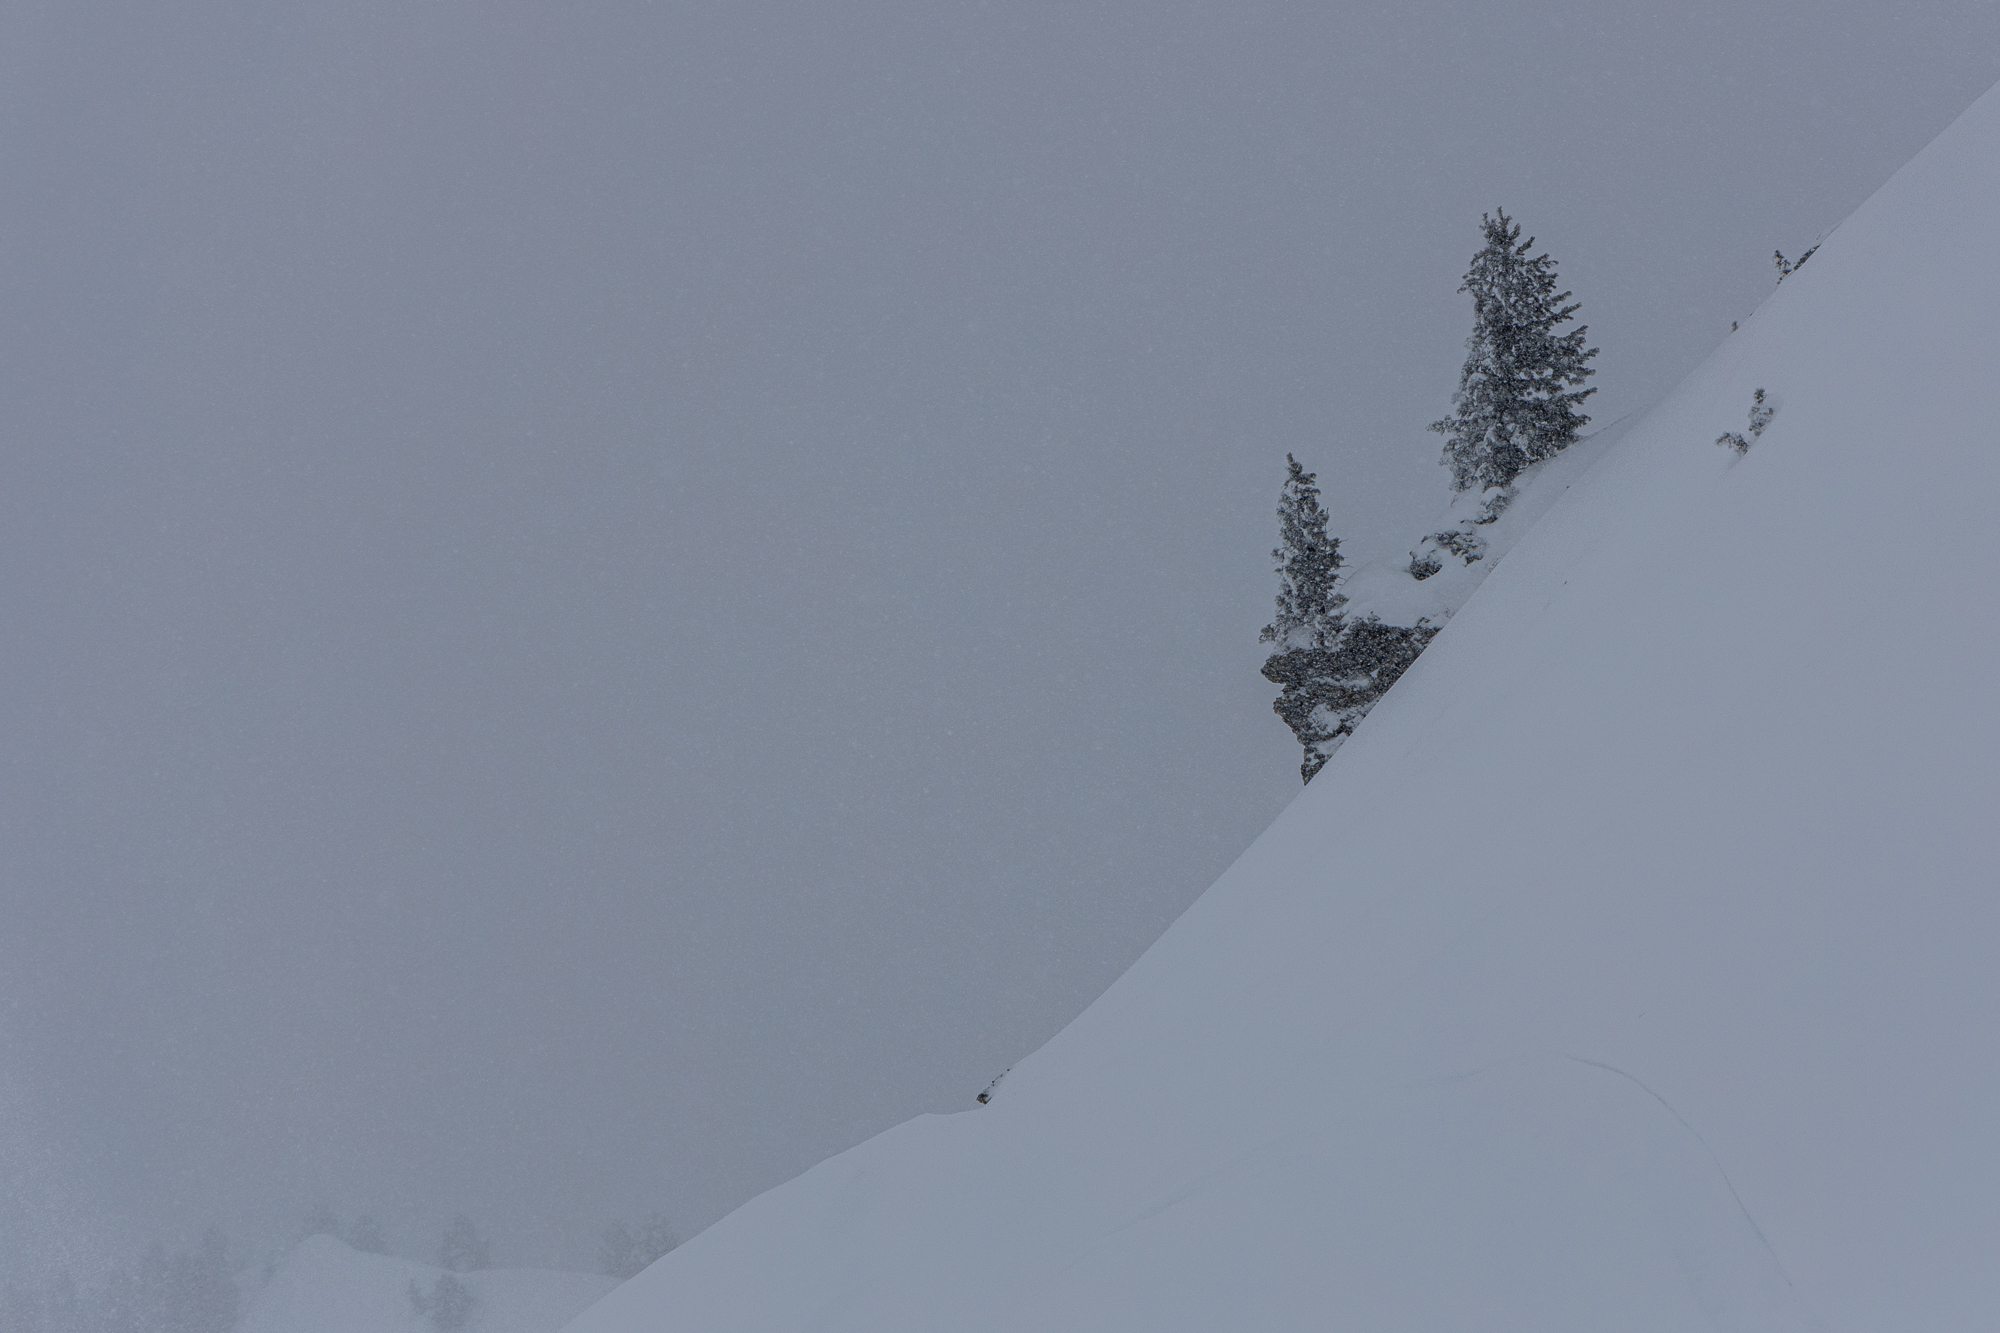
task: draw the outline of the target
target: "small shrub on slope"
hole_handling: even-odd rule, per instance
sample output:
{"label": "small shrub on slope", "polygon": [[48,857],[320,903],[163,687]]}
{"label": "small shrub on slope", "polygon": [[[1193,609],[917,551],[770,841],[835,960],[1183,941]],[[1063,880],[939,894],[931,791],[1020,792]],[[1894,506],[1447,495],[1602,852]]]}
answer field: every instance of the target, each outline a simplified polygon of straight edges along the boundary
{"label": "small shrub on slope", "polygon": [[1373,706],[1418,657],[1438,630],[1429,625],[1395,626],[1372,616],[1349,621],[1332,648],[1295,650],[1270,657],[1262,673],[1282,690],[1273,707],[1292,729],[1306,751],[1300,775],[1308,784]]}
{"label": "small shrub on slope", "polygon": [[1760,387],[1753,392],[1753,403],[1749,412],[1748,435],[1736,432],[1725,432],[1716,439],[1716,445],[1734,449],[1739,456],[1747,454],[1752,442],[1761,436],[1776,414],[1776,408],[1766,404],[1766,390]]}

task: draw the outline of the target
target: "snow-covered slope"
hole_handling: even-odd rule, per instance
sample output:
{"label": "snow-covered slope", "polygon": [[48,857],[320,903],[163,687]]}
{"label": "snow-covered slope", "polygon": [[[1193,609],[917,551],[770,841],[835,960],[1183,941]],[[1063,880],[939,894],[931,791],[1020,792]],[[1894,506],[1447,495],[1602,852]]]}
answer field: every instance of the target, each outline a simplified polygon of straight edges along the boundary
{"label": "snow-covered slope", "polygon": [[[302,1242],[247,1305],[238,1333],[434,1333],[432,1324],[415,1311],[408,1294],[412,1281],[428,1294],[443,1271],[399,1258],[357,1252],[331,1236],[319,1235]],[[502,1269],[463,1274],[458,1278],[474,1296],[464,1333],[551,1333],[618,1284],[612,1279],[589,1274],[526,1269]]]}
{"label": "snow-covered slope", "polygon": [[[1508,489],[1508,501],[1494,518],[1486,514],[1497,492],[1454,492],[1446,509],[1406,554],[1392,554],[1348,570],[1337,589],[1347,600],[1343,610],[1350,618],[1374,617],[1390,625],[1445,625],[1518,542],[1604,452],[1625,435],[1633,421],[1626,417],[1586,437],[1551,458],[1527,468]],[[1413,575],[1412,565],[1425,556],[1435,561],[1435,571],[1420,579]],[[1460,543],[1458,551],[1446,550],[1435,538],[1450,534]]]}
{"label": "snow-covered slope", "polygon": [[[975,1110],[908,1123],[751,1202],[582,1315],[572,1333],[651,1330],[1780,1329],[2000,1328],[2000,709],[1995,690],[2000,433],[1989,405],[2000,361],[2000,96],[1989,94],[1841,227],[1703,367],[1567,488],[1311,786],[1123,979]],[[1762,386],[1779,413],[1745,458],[1716,446]]]}

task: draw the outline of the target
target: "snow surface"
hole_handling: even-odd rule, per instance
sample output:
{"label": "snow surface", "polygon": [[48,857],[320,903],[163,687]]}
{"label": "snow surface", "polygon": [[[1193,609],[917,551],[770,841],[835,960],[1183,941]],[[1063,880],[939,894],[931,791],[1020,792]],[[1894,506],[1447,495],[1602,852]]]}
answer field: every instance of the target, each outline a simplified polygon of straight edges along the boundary
{"label": "snow surface", "polygon": [[[435,1333],[431,1324],[414,1310],[407,1293],[412,1280],[427,1294],[444,1270],[399,1258],[357,1252],[332,1236],[318,1235],[303,1242],[248,1304],[237,1333]],[[551,1333],[617,1285],[613,1279],[596,1275],[531,1269],[496,1269],[457,1275],[475,1298],[465,1333]]]}
{"label": "snow surface", "polygon": [[[1559,498],[1633,424],[1628,417],[1576,442],[1562,452],[1524,470],[1510,488],[1514,497],[1497,516],[1484,524],[1477,520],[1493,492],[1455,492],[1443,515],[1412,544],[1435,552],[1442,567],[1421,581],[1409,572],[1416,550],[1357,565],[1342,576],[1336,590],[1347,599],[1342,612],[1355,620],[1373,616],[1390,625],[1412,626],[1423,623],[1441,627],[1455,614],[1518,541]],[[1483,548],[1479,558],[1469,562],[1423,539],[1452,530],[1474,538]]]}
{"label": "snow surface", "polygon": [[[2000,97],[1990,93],[1849,219],[1707,363],[1570,484],[1296,802],[1116,985],[973,1110],[911,1121],[754,1200],[614,1292],[570,1326],[573,1333],[651,1330],[1786,1329],[2000,1329],[2000,709],[1994,695],[2000,447],[1990,404],[2000,362]],[[1716,446],[1762,386],[1779,411],[1746,457]]]}

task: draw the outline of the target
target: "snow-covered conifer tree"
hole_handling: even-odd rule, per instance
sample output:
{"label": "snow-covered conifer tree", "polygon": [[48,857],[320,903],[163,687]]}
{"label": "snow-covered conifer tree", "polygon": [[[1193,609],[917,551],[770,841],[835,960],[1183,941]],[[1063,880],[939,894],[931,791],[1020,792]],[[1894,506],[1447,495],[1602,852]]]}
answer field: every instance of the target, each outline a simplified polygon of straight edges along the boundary
{"label": "snow-covered conifer tree", "polygon": [[1336,730],[1319,709],[1330,652],[1345,622],[1339,611],[1345,599],[1334,590],[1341,563],[1338,539],[1330,537],[1316,479],[1288,454],[1288,472],[1278,508],[1281,543],[1272,553],[1280,579],[1274,620],[1261,631],[1260,641],[1278,644],[1278,650],[1264,664],[1263,674],[1282,689],[1273,709],[1291,728],[1306,754],[1300,772],[1308,783],[1332,753],[1326,744],[1336,739]]}
{"label": "snow-covered conifer tree", "polygon": [[1260,641],[1277,643],[1283,648],[1325,648],[1342,625],[1339,608],[1345,600],[1334,590],[1341,562],[1338,539],[1327,535],[1328,516],[1321,503],[1315,474],[1305,472],[1294,456],[1287,454],[1288,476],[1282,488],[1278,510],[1281,545],[1272,551],[1280,579],[1275,618],[1260,634]]}
{"label": "snow-covered conifer tree", "polygon": [[1276,617],[1261,633],[1261,640],[1279,645],[1261,669],[1265,677],[1282,688],[1272,707],[1291,729],[1305,752],[1300,773],[1308,784],[1352,730],[1437,633],[1435,627],[1421,621],[1414,626],[1388,625],[1372,614],[1357,617],[1347,614],[1348,599],[1336,589],[1342,563],[1337,539],[1330,537],[1315,477],[1288,454],[1289,473],[1280,498],[1281,546],[1272,552],[1280,579]]}
{"label": "snow-covered conifer tree", "polygon": [[1578,310],[1567,291],[1558,292],[1555,262],[1546,254],[1530,258],[1534,238],[1520,241],[1520,226],[1499,209],[1481,219],[1486,245],[1475,255],[1460,291],[1473,296],[1474,324],[1452,415],[1429,426],[1447,437],[1443,461],[1451,469],[1454,489],[1506,487],[1525,467],[1555,454],[1574,441],[1588,418],[1577,409],[1594,390],[1580,387],[1594,371],[1586,366],[1597,350],[1584,347],[1586,327],[1557,332]]}

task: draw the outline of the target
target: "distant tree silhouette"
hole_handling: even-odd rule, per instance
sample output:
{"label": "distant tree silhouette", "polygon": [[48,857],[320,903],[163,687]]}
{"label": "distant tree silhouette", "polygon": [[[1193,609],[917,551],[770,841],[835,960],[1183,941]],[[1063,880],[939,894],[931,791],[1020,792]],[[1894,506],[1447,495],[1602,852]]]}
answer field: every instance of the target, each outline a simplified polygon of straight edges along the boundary
{"label": "distant tree silhouette", "polygon": [[438,1249],[438,1265],[451,1272],[462,1273],[482,1270],[490,1267],[489,1244],[479,1235],[471,1218],[461,1214],[453,1219],[446,1228]]}
{"label": "distant tree silhouette", "polygon": [[413,1308],[418,1315],[425,1318],[441,1333],[447,1333],[464,1328],[469,1321],[476,1299],[468,1287],[452,1273],[439,1274],[429,1291],[424,1291],[414,1279],[409,1284],[407,1294]]}
{"label": "distant tree silhouette", "polygon": [[1788,261],[1781,251],[1774,250],[1774,264],[1779,275],[1777,281],[1781,283],[1794,272],[1803,267],[1819,247],[1815,244],[1802,253],[1796,261]]}
{"label": "distant tree silhouette", "polygon": [[388,1248],[381,1226],[372,1215],[364,1213],[357,1217],[345,1234],[346,1243],[356,1251],[375,1254],[386,1254]]}
{"label": "distant tree silhouette", "polygon": [[94,1303],[77,1300],[72,1286],[69,1302],[55,1302],[57,1319],[50,1322],[50,1333],[231,1333],[239,1316],[239,1293],[228,1262],[224,1237],[218,1228],[209,1229],[195,1253],[170,1253],[158,1242],[148,1248],[135,1271],[114,1270]]}
{"label": "distant tree silhouette", "polygon": [[623,1281],[639,1273],[677,1246],[678,1240],[664,1214],[653,1213],[635,1231],[622,1219],[615,1221],[603,1234],[600,1250],[600,1272]]}
{"label": "distant tree silhouette", "polygon": [[322,1201],[309,1210],[304,1220],[301,1239],[321,1234],[339,1237],[342,1233],[342,1225],[340,1217],[330,1204]]}

